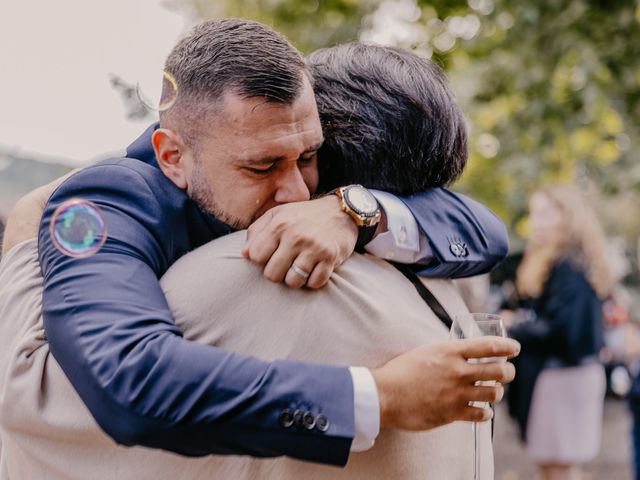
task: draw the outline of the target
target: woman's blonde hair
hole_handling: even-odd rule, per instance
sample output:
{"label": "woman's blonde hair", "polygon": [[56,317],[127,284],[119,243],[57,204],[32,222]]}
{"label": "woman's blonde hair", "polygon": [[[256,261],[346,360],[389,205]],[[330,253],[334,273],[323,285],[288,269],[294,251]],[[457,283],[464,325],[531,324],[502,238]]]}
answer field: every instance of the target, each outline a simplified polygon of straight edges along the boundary
{"label": "woman's blonde hair", "polygon": [[517,274],[517,286],[519,294],[524,297],[535,298],[541,296],[553,265],[562,257],[568,257],[579,264],[584,270],[588,280],[595,292],[603,299],[611,292],[615,282],[613,274],[606,259],[604,234],[595,213],[583,195],[576,187],[565,185],[555,185],[540,190],[535,193],[543,195],[557,206],[562,216],[562,223],[555,239],[543,244],[529,242]]}

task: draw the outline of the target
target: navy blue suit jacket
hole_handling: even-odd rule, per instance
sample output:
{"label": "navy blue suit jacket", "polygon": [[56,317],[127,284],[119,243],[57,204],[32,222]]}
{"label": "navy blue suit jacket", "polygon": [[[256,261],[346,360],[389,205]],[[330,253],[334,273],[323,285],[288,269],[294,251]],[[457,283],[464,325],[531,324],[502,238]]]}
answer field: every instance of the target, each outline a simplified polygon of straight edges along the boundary
{"label": "navy blue suit jacket", "polygon": [[[354,433],[353,386],[348,368],[287,361],[266,362],[184,340],[172,317],[158,280],[179,257],[210,240],[230,232],[228,227],[202,211],[160,171],[151,146],[152,127],[130,146],[125,157],[106,160],[79,172],[61,185],[47,203],[39,234],[39,255],[44,278],[43,308],[45,329],[52,353],[101,427],[120,444],[155,447],[193,456],[211,454],[246,454],[256,456],[289,456],[312,461],[340,465],[346,463]],[[435,261],[419,269],[435,276],[463,276],[487,271],[507,254],[507,238],[503,223],[486,208],[462,196],[441,189],[404,199],[431,240]],[[98,253],[82,260],[61,254],[52,243],[48,231],[53,212],[62,202],[77,197],[92,201],[102,210],[108,229],[108,240]],[[282,412],[288,409],[308,411],[317,417],[321,413],[329,421],[328,429],[282,426]]]}

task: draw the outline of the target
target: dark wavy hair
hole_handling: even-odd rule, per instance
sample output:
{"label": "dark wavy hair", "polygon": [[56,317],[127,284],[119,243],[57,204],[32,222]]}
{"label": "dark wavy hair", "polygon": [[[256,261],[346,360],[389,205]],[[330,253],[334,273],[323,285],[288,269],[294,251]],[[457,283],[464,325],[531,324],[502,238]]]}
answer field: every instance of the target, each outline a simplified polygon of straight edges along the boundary
{"label": "dark wavy hair", "polygon": [[455,101],[443,71],[433,62],[401,49],[355,43],[351,43],[316,51],[307,58],[307,63],[314,80],[314,88],[326,141],[319,153],[320,190],[326,191],[340,185],[355,183],[403,195],[410,195],[430,188],[450,185],[463,172],[468,156],[466,124],[462,113]]}

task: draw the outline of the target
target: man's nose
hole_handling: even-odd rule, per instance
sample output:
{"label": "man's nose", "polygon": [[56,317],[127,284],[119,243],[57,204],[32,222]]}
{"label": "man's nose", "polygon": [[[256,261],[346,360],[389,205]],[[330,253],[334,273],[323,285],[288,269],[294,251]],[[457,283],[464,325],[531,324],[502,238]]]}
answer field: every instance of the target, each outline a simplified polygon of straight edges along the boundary
{"label": "man's nose", "polygon": [[283,174],[278,183],[274,199],[278,204],[305,201],[310,199],[310,194],[309,189],[300,170],[296,167]]}

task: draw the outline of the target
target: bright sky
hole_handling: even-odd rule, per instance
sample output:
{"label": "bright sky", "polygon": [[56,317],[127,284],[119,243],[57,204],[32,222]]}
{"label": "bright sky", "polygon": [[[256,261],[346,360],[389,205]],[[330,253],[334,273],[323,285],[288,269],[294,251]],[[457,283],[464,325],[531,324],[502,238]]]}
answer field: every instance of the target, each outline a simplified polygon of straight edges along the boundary
{"label": "bright sky", "polygon": [[109,73],[114,73],[133,84],[147,85],[154,80],[161,81],[164,59],[181,33],[189,28],[185,16],[162,7],[159,0],[0,0],[0,148],[9,148],[24,152],[64,158],[76,164],[86,163],[109,152],[120,151],[139,135],[149,122],[134,122],[126,119],[124,104],[109,82]]}

